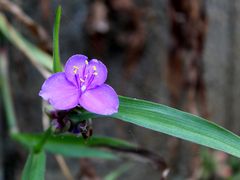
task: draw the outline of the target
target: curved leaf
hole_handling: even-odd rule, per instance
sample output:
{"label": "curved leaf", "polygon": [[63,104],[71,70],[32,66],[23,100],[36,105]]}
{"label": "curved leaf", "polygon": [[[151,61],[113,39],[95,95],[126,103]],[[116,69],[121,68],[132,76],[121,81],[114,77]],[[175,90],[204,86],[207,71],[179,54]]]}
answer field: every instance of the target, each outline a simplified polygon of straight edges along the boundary
{"label": "curved leaf", "polygon": [[[215,149],[220,150],[235,156],[240,157],[240,137],[224,128],[214,123],[197,116],[163,105],[147,101],[134,98],[119,96],[120,104],[119,108],[119,112],[110,116],[111,117],[115,118],[131,123],[153,130],[177,137],[186,140],[202,145]],[[83,117],[91,118],[102,117],[95,114],[90,115],[89,112],[79,112],[79,117],[80,121]],[[76,122],[77,118],[75,114],[74,119]]]}
{"label": "curved leaf", "polygon": [[25,164],[22,176],[22,180],[42,180],[46,179],[44,178],[46,162],[46,156],[44,151],[42,151],[38,153],[31,152],[29,156],[28,157],[26,164]]}
{"label": "curved leaf", "polygon": [[170,107],[147,101],[124,97],[120,97],[120,103],[119,112],[111,116],[140,126],[170,135],[186,140],[202,145],[215,149],[223,151],[235,156],[240,157],[240,137],[229,131],[213,123],[202,118]]}
{"label": "curved leaf", "polygon": [[52,57],[47,54],[43,51],[41,50],[33,44],[26,40],[11,24],[9,24],[5,16],[1,13],[0,14],[0,30],[5,37],[15,46],[27,56],[32,62],[34,64],[40,65],[46,69],[50,71],[52,70]]}
{"label": "curved leaf", "polygon": [[[72,135],[59,135],[57,136],[53,136],[49,137],[46,143],[43,148],[44,149],[52,153],[66,155],[64,156],[77,157],[89,157],[93,158],[114,159],[118,159],[117,155],[99,148],[104,147],[128,147],[135,148],[136,146],[121,140],[116,139],[112,138],[102,137],[92,137],[86,140],[81,137],[77,137]],[[41,140],[42,136],[43,135],[25,134],[15,134],[14,133],[13,138],[23,144],[29,147],[33,147]]]}

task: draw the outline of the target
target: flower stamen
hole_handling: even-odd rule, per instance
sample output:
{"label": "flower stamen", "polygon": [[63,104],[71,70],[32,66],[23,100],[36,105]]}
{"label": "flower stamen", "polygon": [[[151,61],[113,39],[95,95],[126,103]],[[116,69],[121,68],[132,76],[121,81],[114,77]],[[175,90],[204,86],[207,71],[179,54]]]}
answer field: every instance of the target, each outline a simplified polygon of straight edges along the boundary
{"label": "flower stamen", "polygon": [[77,74],[77,72],[79,68],[78,66],[73,66],[73,70],[74,74]]}
{"label": "flower stamen", "polygon": [[85,80],[81,78],[80,79],[81,82],[85,82]]}

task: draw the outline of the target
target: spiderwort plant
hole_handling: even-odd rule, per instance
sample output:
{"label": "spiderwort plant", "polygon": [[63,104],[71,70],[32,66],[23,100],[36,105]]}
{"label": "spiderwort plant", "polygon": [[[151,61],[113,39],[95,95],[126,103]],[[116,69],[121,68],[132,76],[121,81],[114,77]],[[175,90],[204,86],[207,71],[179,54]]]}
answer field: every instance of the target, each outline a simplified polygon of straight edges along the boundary
{"label": "spiderwort plant", "polygon": [[83,55],[78,54],[70,57],[66,63],[64,70],[64,72],[59,72],[54,74],[47,79],[42,86],[39,94],[43,99],[48,101],[56,110],[66,110],[71,109],[79,105],[90,112],[97,114],[104,115],[110,115],[118,112],[119,100],[117,95],[113,88],[105,83],[107,76],[107,69],[105,65],[100,61],[96,59],[89,61],[87,57]]}
{"label": "spiderwort plant", "polygon": [[53,133],[56,134],[60,134],[68,132],[78,136],[82,135],[84,139],[86,139],[93,135],[92,123],[91,119],[83,120],[82,120],[78,122],[72,120],[70,114],[74,112],[76,109],[72,110],[74,111],[64,110],[55,110],[48,113],[48,115],[51,120],[51,128]]}

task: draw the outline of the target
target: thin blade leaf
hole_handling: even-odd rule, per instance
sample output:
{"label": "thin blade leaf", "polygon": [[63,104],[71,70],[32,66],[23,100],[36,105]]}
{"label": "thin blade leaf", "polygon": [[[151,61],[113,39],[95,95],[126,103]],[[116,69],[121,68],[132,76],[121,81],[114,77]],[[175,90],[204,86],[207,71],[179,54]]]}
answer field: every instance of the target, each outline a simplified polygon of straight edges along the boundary
{"label": "thin blade leaf", "polygon": [[[112,138],[102,137],[92,137],[86,140],[85,141],[82,137],[78,137],[70,135],[60,135],[56,136],[52,135],[54,136],[49,137],[43,148],[44,149],[52,153],[66,155],[64,156],[77,157],[88,157],[92,158],[113,159],[117,159],[118,157],[114,154],[108,151],[105,151],[98,148],[105,147],[128,147],[135,148],[136,146],[124,141]],[[27,146],[30,148],[34,147],[39,141],[42,137],[42,135],[26,134],[15,134],[13,137],[14,139]]]}
{"label": "thin blade leaf", "polygon": [[53,36],[53,71],[54,73],[59,72],[63,71],[62,70],[62,67],[60,58],[59,47],[59,31],[60,27],[61,13],[61,6],[58,6],[56,13],[54,25]]}
{"label": "thin blade leaf", "polygon": [[31,43],[24,38],[11,24],[9,24],[5,16],[1,13],[0,14],[0,30],[5,37],[14,45],[28,57],[34,65],[41,66],[46,69],[50,71],[52,71],[52,57],[47,54]]}
{"label": "thin blade leaf", "polygon": [[4,108],[6,115],[7,124],[11,134],[13,133],[17,133],[18,131],[16,118],[14,108],[12,99],[10,86],[9,82],[8,69],[8,64],[6,52],[3,50],[1,51],[0,49],[0,95],[2,96]]}
{"label": "thin blade leaf", "polygon": [[215,149],[220,150],[235,156],[240,157],[240,137],[229,131],[215,124],[200,117],[166,106],[142,100],[124,97],[120,97],[120,105],[119,112],[111,116],[131,123],[160,132],[193,142],[202,145]]}
{"label": "thin blade leaf", "polygon": [[46,156],[44,151],[42,151],[38,153],[33,153],[32,151],[28,157],[26,164],[25,164],[22,176],[22,180],[42,180],[46,179],[44,178],[46,162]]}
{"label": "thin blade leaf", "polygon": [[[214,123],[202,118],[189,113],[184,112],[167,106],[151,102],[127,97],[119,96],[120,104],[119,108],[119,112],[110,116],[124,121],[138,125],[152,130],[160,132],[173,136],[196,143],[202,145],[225,152],[240,158],[240,137],[224,128]],[[79,112],[79,119],[81,120],[81,115],[85,116],[85,115],[89,118],[94,118],[99,117],[95,114],[89,115],[91,114],[87,112]],[[76,114],[74,118],[75,122],[77,119]]]}

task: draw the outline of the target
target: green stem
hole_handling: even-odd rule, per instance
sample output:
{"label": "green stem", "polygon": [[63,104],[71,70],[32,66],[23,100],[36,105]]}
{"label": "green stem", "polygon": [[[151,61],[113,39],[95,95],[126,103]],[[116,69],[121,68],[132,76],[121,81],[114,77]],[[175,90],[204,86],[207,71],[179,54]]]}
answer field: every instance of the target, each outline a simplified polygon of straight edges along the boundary
{"label": "green stem", "polygon": [[42,138],[39,142],[34,148],[34,153],[38,153],[42,151],[43,147],[47,141],[50,136],[51,136],[52,132],[52,127],[50,126],[44,133]]}
{"label": "green stem", "polygon": [[[45,70],[50,71],[52,71],[52,57],[50,56],[46,53],[30,42],[21,35],[7,20],[7,19],[0,11],[0,31],[4,36],[8,40],[17,48],[27,56],[29,60],[33,63],[34,66],[39,66]],[[1,39],[0,41],[1,43]]]}
{"label": "green stem", "polygon": [[1,51],[0,49],[0,86],[2,98],[3,99],[4,109],[6,114],[6,118],[9,130],[11,135],[18,132],[18,129],[16,123],[16,118],[13,105],[12,97],[11,97],[9,81],[8,74],[7,58],[6,51],[2,49]]}
{"label": "green stem", "polygon": [[53,34],[53,71],[54,73],[59,72],[63,71],[62,70],[62,67],[60,59],[59,44],[59,31],[60,27],[61,13],[61,6],[58,6],[55,18]]}

